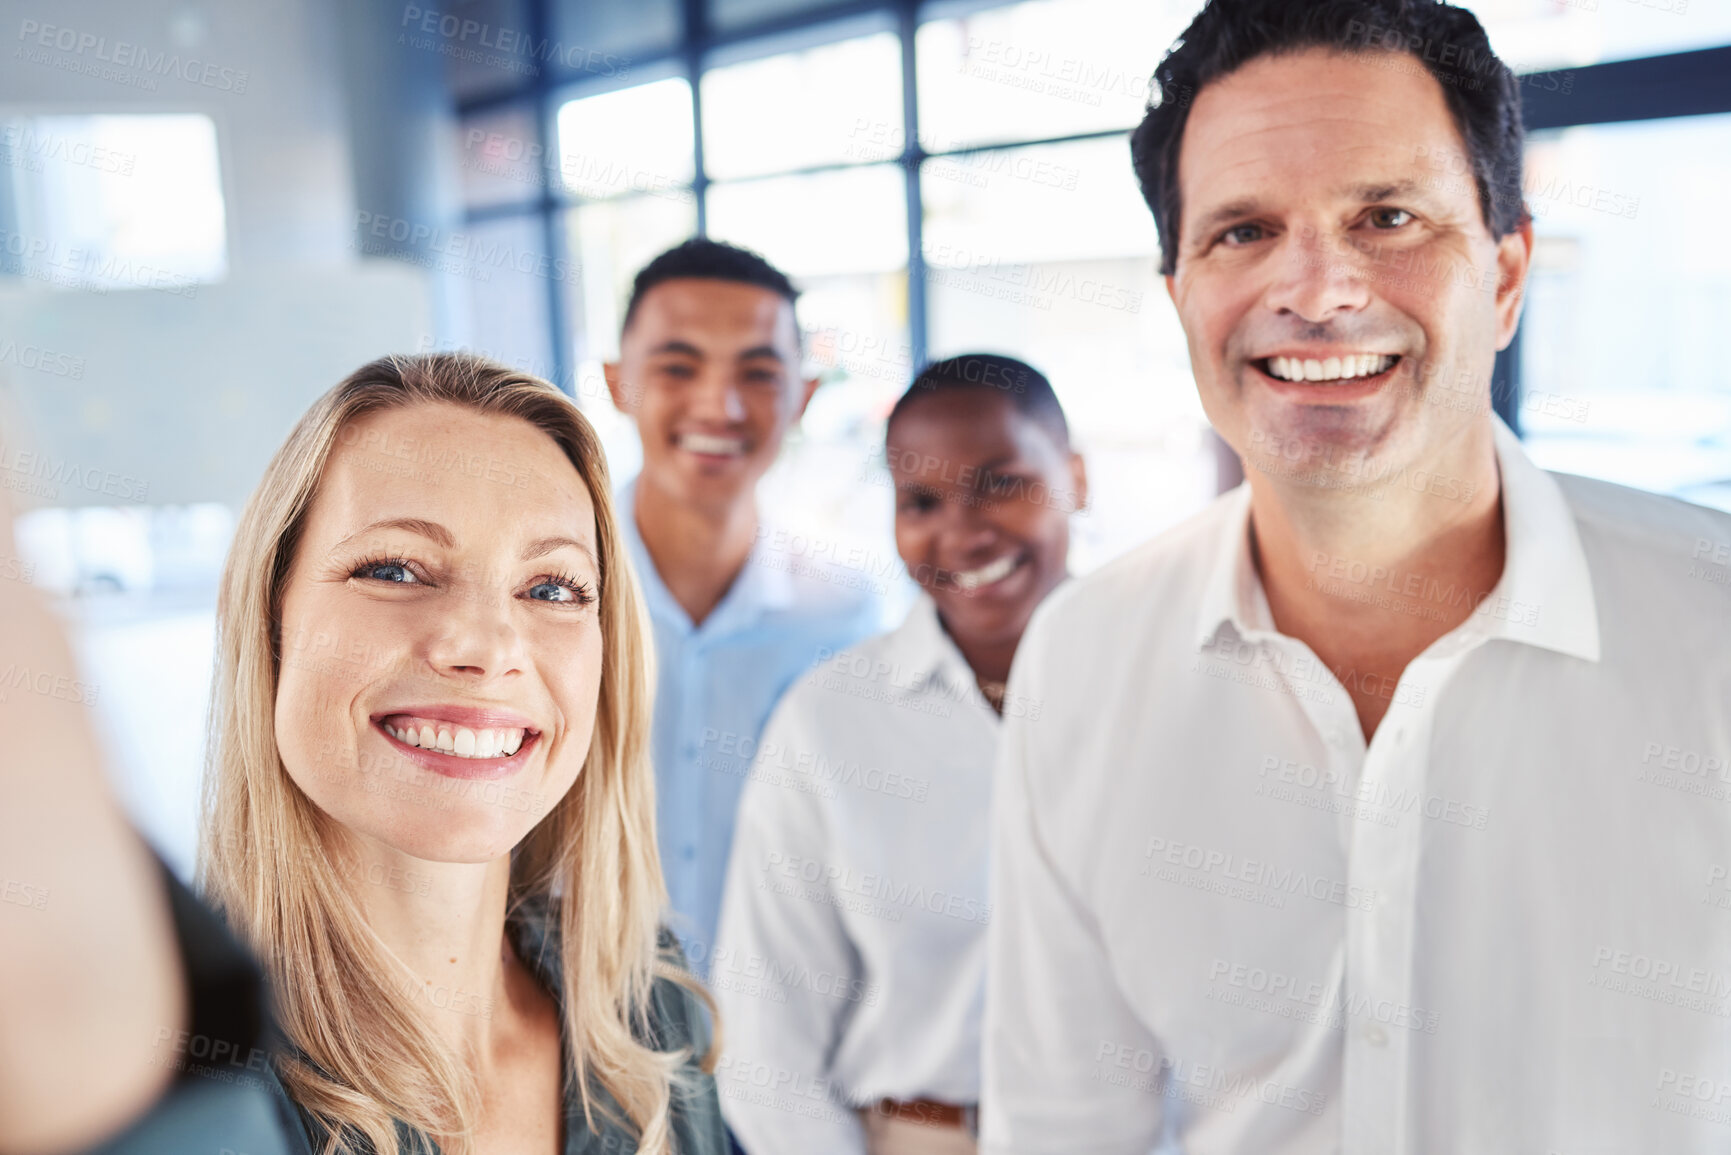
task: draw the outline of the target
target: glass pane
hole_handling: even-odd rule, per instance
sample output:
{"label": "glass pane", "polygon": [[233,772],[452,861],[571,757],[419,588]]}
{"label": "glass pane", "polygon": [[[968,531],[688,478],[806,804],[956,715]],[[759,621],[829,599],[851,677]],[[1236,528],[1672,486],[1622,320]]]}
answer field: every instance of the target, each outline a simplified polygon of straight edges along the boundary
{"label": "glass pane", "polygon": [[716,238],[755,249],[792,276],[818,276],[840,273],[892,271],[906,267],[907,237],[905,184],[901,170],[889,164],[715,185],[708,190],[709,233]]}
{"label": "glass pane", "polygon": [[54,287],[118,289],[143,288],[192,295],[196,283],[219,281],[226,276],[226,218],[214,124],[209,117],[193,114],[166,115],[58,116],[0,119],[0,164],[16,172],[18,233],[31,240],[34,251],[13,270],[24,277]]}
{"label": "glass pane", "polygon": [[1195,15],[1196,0],[1038,0],[923,24],[915,37],[922,144],[933,153],[983,143],[1003,143],[1136,126],[1144,111],[1149,77],[1162,55]]}
{"label": "glass pane", "polygon": [[616,357],[624,310],[635,274],[654,257],[693,235],[696,229],[696,200],[687,193],[684,199],[652,196],[623,197],[568,210],[563,218],[568,250],[581,270],[581,282],[565,295],[575,348],[576,400],[599,433],[615,480],[633,475],[640,465],[641,453],[634,426],[614,409],[602,375],[602,362]]}
{"label": "glass pane", "polygon": [[464,205],[471,209],[510,204],[527,204],[539,199],[550,167],[541,143],[534,109],[526,103],[466,116],[457,128],[459,167]]}
{"label": "glass pane", "polygon": [[552,373],[549,309],[550,280],[558,279],[571,286],[577,279],[576,269],[566,258],[548,252],[539,217],[525,216],[470,225],[462,252],[465,260],[445,268],[467,279],[474,351],[545,377]]}
{"label": "glass pane", "polygon": [[447,0],[443,3],[405,4],[401,10],[399,35],[403,46],[443,57],[450,87],[459,100],[527,87],[540,71],[545,42],[530,36],[529,0]]}
{"label": "glass pane", "polygon": [[718,28],[734,29],[769,20],[819,11],[837,6],[837,0],[709,0],[712,23]]}
{"label": "glass pane", "polygon": [[690,87],[684,78],[671,78],[567,102],[560,109],[557,118],[562,182],[568,192],[594,200],[633,192],[690,198],[679,190],[692,181],[694,170],[694,138]]}
{"label": "glass pane", "polygon": [[617,354],[619,331],[633,278],[651,259],[696,233],[696,202],[686,189],[683,198],[641,196],[588,205],[567,212],[565,218],[568,246],[581,272],[580,287],[568,296],[573,308],[573,330],[579,360],[600,362]]}
{"label": "glass pane", "polygon": [[1462,5],[1475,13],[1486,28],[1494,51],[1518,72],[1553,69],[1685,51],[1731,43],[1731,5],[1719,0],[1463,0]]}
{"label": "glass pane", "polygon": [[707,70],[703,77],[705,165],[712,179],[729,179],[824,165],[891,159],[900,152],[900,142],[891,138],[903,122],[899,38],[887,32]]}
{"label": "glass pane", "polygon": [[1547,468],[1593,476],[1731,509],[1731,366],[1717,345],[1731,311],[1731,237],[1711,224],[1722,216],[1726,188],[1731,186],[1731,115],[1567,129],[1531,138],[1525,189],[1538,236],[1521,337],[1523,399],[1519,418],[1534,458]]}
{"label": "glass pane", "polygon": [[858,580],[880,594],[899,596],[902,569],[894,551],[890,491],[882,484],[882,422],[911,376],[906,289],[907,232],[905,178],[897,165],[872,166],[716,185],[709,190],[709,232],[713,237],[753,248],[793,277],[802,294],[798,306],[808,370],[823,381],[777,464],[762,484],[765,506],[773,516],[811,531],[836,547],[832,555],[874,558]]}
{"label": "glass pane", "polygon": [[972,351],[998,351],[1023,358],[1050,377],[1063,402],[1079,448],[1087,455],[1091,506],[1076,522],[1072,567],[1079,573],[1094,567],[1199,508],[1215,494],[1215,462],[1190,370],[1185,339],[1158,275],[1154,226],[1129,173],[1126,140],[1118,138],[1001,150],[981,157],[977,168],[958,174],[944,161],[929,161],[922,171],[932,353],[936,358]]}
{"label": "glass pane", "polygon": [[630,4],[603,0],[578,0],[574,2],[548,3],[555,37],[564,48],[558,59],[566,74],[576,72],[622,80],[629,76],[636,59],[674,49],[682,31],[681,0],[631,0]]}

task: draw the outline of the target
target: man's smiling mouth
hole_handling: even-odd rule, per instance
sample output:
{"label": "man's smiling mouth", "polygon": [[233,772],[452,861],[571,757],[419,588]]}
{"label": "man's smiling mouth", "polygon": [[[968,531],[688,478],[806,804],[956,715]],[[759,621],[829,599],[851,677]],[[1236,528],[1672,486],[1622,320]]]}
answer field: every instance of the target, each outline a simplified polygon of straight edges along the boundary
{"label": "man's smiling mouth", "polygon": [[1396,355],[1366,353],[1315,359],[1278,356],[1259,359],[1253,362],[1261,371],[1275,379],[1294,382],[1320,382],[1354,380],[1377,376],[1393,368],[1401,359]]}

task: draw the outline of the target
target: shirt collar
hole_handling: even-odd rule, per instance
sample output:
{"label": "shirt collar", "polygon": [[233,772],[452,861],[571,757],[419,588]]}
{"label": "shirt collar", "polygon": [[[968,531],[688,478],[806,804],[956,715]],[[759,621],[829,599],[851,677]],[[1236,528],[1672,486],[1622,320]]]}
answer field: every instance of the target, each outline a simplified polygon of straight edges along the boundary
{"label": "shirt collar", "polygon": [[943,626],[934,602],[928,594],[921,592],[902,624],[891,634],[889,640],[889,659],[900,668],[898,681],[917,688],[936,682],[958,691],[965,691],[975,687],[976,681],[971,668]]}
{"label": "shirt collar", "polygon": [[[1599,660],[1600,641],[1591,575],[1570,508],[1555,478],[1535,465],[1500,417],[1491,417],[1500,480],[1506,543],[1503,577],[1466,625],[1482,638],[1498,638],[1533,645],[1592,661]],[[1201,600],[1196,643],[1200,649],[1214,641],[1223,625],[1229,623],[1245,641],[1276,632],[1262,583],[1252,562],[1249,535],[1251,494],[1248,482],[1219,499],[1227,505],[1222,515],[1222,529]]]}
{"label": "shirt collar", "polygon": [[785,608],[794,601],[793,577],[785,565],[795,559],[778,557],[765,545],[771,536],[760,521],[757,537],[743,567],[717,606],[699,627],[693,625],[688,614],[669,591],[643,541],[635,517],[635,478],[619,488],[615,496],[616,517],[637,574],[652,618],[677,625],[686,632],[729,633],[751,627],[769,610]]}

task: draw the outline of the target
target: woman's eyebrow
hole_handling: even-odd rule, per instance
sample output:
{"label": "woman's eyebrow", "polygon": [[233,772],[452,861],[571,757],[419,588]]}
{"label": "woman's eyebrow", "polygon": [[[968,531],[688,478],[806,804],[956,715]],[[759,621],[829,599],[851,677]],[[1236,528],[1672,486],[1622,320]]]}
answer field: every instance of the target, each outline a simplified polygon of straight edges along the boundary
{"label": "woman's eyebrow", "polygon": [[373,522],[338,542],[334,549],[339,551],[358,538],[375,531],[385,529],[399,529],[426,537],[447,549],[455,547],[455,538],[444,526],[426,519],[410,517],[384,519]]}
{"label": "woman's eyebrow", "polygon": [[599,569],[599,564],[592,549],[585,543],[569,537],[553,536],[537,540],[525,548],[521,560],[528,561],[543,557],[561,548],[568,547],[576,549],[587,557],[592,566]]}

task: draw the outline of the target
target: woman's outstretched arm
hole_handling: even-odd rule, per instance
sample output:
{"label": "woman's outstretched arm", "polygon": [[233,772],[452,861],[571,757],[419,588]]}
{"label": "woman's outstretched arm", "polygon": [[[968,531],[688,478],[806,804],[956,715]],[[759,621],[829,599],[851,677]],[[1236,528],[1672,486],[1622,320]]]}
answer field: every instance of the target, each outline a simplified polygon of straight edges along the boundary
{"label": "woman's outstretched arm", "polygon": [[[171,1081],[171,1054],[161,1043],[185,1025],[186,999],[169,907],[159,868],[106,787],[86,683],[79,681],[65,633],[44,599],[27,582],[4,577],[21,571],[16,565],[0,568],[0,1155],[41,1155],[76,1150],[103,1139],[143,1112]],[[9,496],[0,491],[0,556],[16,557]]]}

